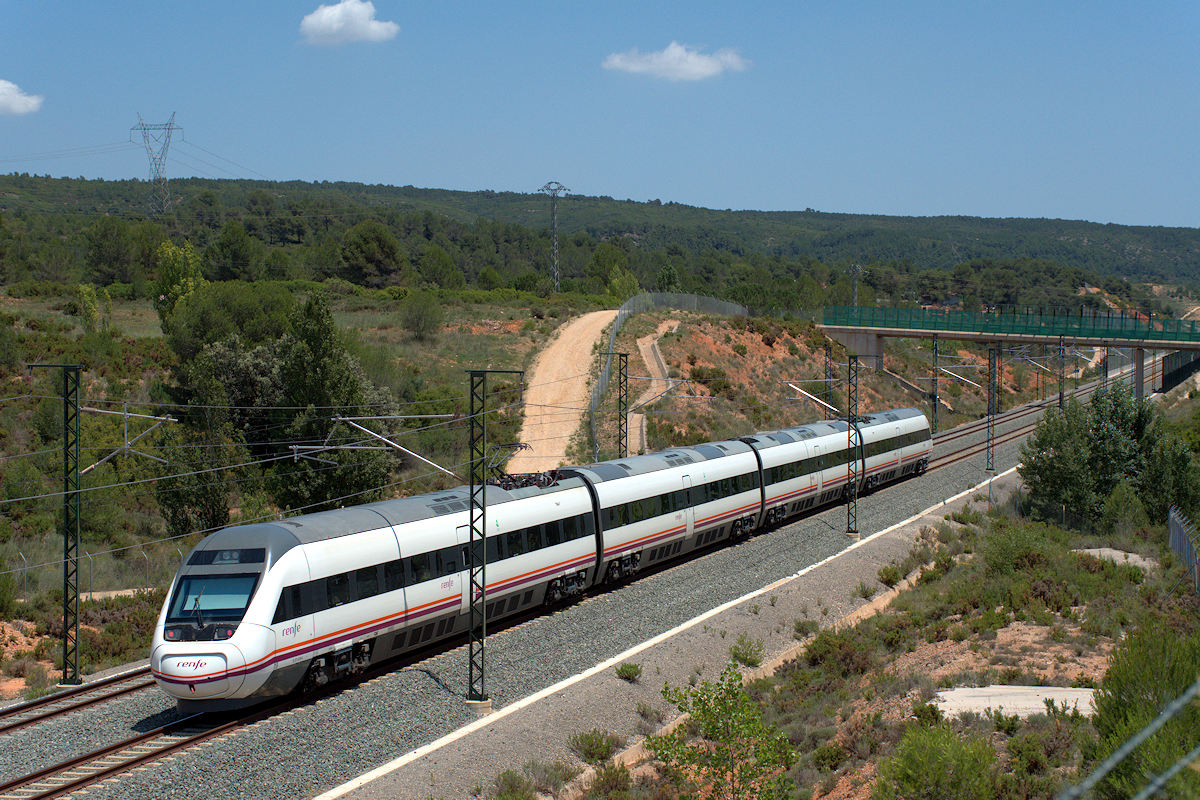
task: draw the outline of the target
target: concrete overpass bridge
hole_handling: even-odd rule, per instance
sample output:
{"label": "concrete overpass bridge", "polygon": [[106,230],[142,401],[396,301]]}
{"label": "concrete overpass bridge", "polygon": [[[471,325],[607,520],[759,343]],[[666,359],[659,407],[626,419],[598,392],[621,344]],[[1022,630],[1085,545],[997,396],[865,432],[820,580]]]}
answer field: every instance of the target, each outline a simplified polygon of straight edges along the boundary
{"label": "concrete overpass bridge", "polygon": [[1106,347],[1128,349],[1133,352],[1134,382],[1139,398],[1144,394],[1145,351],[1165,350],[1186,351],[1189,363],[1200,350],[1200,327],[1193,321],[1085,313],[1009,311],[973,312],[936,309],[826,306],[820,327],[832,338],[863,358],[881,362],[884,337],[932,338],[1002,344],[1041,344],[1059,348]]}

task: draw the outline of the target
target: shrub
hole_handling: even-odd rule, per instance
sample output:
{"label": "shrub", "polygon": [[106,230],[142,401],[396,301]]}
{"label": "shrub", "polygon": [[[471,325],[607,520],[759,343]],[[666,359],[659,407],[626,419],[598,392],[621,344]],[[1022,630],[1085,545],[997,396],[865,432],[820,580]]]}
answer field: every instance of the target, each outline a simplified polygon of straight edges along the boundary
{"label": "shrub", "polygon": [[879,777],[872,794],[873,800],[917,800],[921,798],[938,798],[942,800],[976,800],[993,796],[993,769],[996,758],[994,750],[986,740],[975,736],[961,737],[946,724],[928,728],[912,727],[904,734],[894,756],[880,763]]}
{"label": "shrub", "polygon": [[596,728],[572,735],[568,740],[568,746],[586,762],[595,764],[605,761],[624,745],[624,739],[614,734]]}
{"label": "shrub", "polygon": [[822,771],[832,771],[837,769],[843,762],[846,758],[847,754],[844,748],[835,742],[830,741],[820,746],[814,753],[813,757],[815,766]]}
{"label": "shrub", "polygon": [[624,792],[630,788],[632,781],[629,771],[625,765],[604,765],[597,771],[586,796],[588,798],[608,798],[615,792]]}
{"label": "shrub", "polygon": [[505,770],[495,779],[496,789],[495,800],[536,800],[536,795],[532,781],[521,773],[511,770]]}
{"label": "shrub", "polygon": [[857,637],[852,631],[836,632],[827,629],[820,632],[814,640],[807,647],[805,656],[810,666],[819,667],[830,673],[843,677],[865,673],[873,667],[875,662],[874,653],[869,644]]}
{"label": "shrub", "polygon": [[802,639],[807,636],[816,633],[819,629],[819,625],[815,620],[800,619],[796,619],[794,623],[794,637],[797,639]]}
{"label": "shrub", "polygon": [[579,769],[558,761],[547,763],[531,760],[524,765],[523,772],[532,782],[535,789],[540,792],[547,793],[556,793],[562,790],[567,783],[579,774]]}
{"label": "shrub", "polygon": [[762,640],[752,639],[743,633],[739,635],[737,641],[729,649],[730,658],[736,663],[751,667],[756,667],[761,665],[764,655],[764,644]]}
{"label": "shrub", "polygon": [[13,617],[16,606],[16,582],[15,573],[11,572],[0,574],[0,618],[9,619]]}
{"label": "shrub", "polygon": [[890,564],[880,568],[877,574],[879,582],[886,586],[890,589],[900,582],[903,577],[897,564]]}
{"label": "shrub", "polygon": [[[1184,692],[1195,681],[1200,665],[1200,634],[1183,635],[1161,623],[1150,623],[1130,633],[1118,646],[1110,657],[1108,670],[1094,697],[1095,709],[1094,723],[1099,739],[1097,759],[1103,759],[1153,720],[1164,706]],[[1189,750],[1200,727],[1200,707],[1193,703],[1179,713],[1115,768],[1098,787],[1098,797],[1131,797],[1144,787],[1147,775],[1161,774]],[[1165,794],[1174,797],[1200,793],[1200,772],[1184,770],[1165,787]]]}
{"label": "shrub", "polygon": [[417,339],[423,341],[433,338],[441,327],[444,315],[441,306],[437,297],[430,292],[413,292],[402,301],[400,322],[402,327],[409,332]]}
{"label": "shrub", "polygon": [[635,663],[628,662],[620,664],[616,668],[616,673],[617,677],[631,683],[637,682],[642,673],[642,669],[640,665]]}
{"label": "shrub", "polygon": [[786,736],[763,719],[762,708],[748,695],[733,664],[725,668],[718,683],[705,682],[694,688],[663,688],[664,698],[690,717],[692,734],[701,740],[693,743],[682,726],[665,735],[648,737],[645,744],[653,756],[664,764],[667,772],[673,779],[705,788],[705,796],[754,798],[758,800],[774,800],[792,796],[793,785],[787,773],[795,754]]}
{"label": "shrub", "polygon": [[875,592],[874,588],[866,584],[864,581],[860,580],[858,585],[855,590],[855,595],[863,598],[864,599],[869,599],[873,596]]}

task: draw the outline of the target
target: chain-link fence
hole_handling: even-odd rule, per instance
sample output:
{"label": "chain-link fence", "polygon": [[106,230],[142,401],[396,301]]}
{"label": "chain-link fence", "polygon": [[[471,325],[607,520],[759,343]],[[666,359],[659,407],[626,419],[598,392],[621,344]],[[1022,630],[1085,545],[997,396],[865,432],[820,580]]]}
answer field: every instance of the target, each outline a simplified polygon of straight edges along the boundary
{"label": "chain-link fence", "polygon": [[1170,548],[1179,558],[1191,579],[1194,590],[1200,595],[1200,557],[1198,557],[1198,539],[1192,523],[1177,508],[1172,508],[1169,513],[1168,524]]}
{"label": "chain-link fence", "polygon": [[591,393],[588,412],[590,434],[594,459],[599,461],[599,445],[596,433],[596,418],[599,407],[607,389],[611,374],[612,356],[616,338],[625,321],[630,315],[655,310],[689,311],[727,316],[748,316],[748,310],[741,305],[701,295],[678,293],[644,293],[632,297],[620,307],[611,330],[603,366]]}

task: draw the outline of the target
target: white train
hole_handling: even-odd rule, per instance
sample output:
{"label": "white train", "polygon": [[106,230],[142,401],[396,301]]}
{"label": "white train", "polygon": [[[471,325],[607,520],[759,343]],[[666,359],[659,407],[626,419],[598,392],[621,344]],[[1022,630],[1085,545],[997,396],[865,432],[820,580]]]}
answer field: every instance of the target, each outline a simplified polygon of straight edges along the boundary
{"label": "white train", "polygon": [[[370,664],[467,630],[469,503],[466,486],[453,490],[224,529],[208,536],[189,554],[173,582],[156,626],[150,663],[158,685],[187,710],[217,710],[237,707],[358,672]],[[487,485],[487,618],[494,619],[576,595],[595,584],[620,580],[649,565],[682,556],[720,541],[745,537],[758,528],[845,496],[848,471],[848,421],[836,420],[556,471],[550,486],[511,489]],[[928,422],[920,410],[904,408],[858,418],[863,453],[858,472],[861,491],[926,470],[932,446]]]}

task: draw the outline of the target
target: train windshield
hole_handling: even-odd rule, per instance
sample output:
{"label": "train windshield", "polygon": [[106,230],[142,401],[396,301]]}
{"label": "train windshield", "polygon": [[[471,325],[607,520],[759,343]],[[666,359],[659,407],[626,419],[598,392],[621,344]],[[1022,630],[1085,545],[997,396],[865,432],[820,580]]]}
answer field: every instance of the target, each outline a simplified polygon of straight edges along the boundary
{"label": "train windshield", "polygon": [[206,625],[213,622],[236,622],[242,619],[259,577],[256,573],[246,574],[190,575],[183,576],[180,580],[169,608],[167,623],[192,622],[199,625]]}

